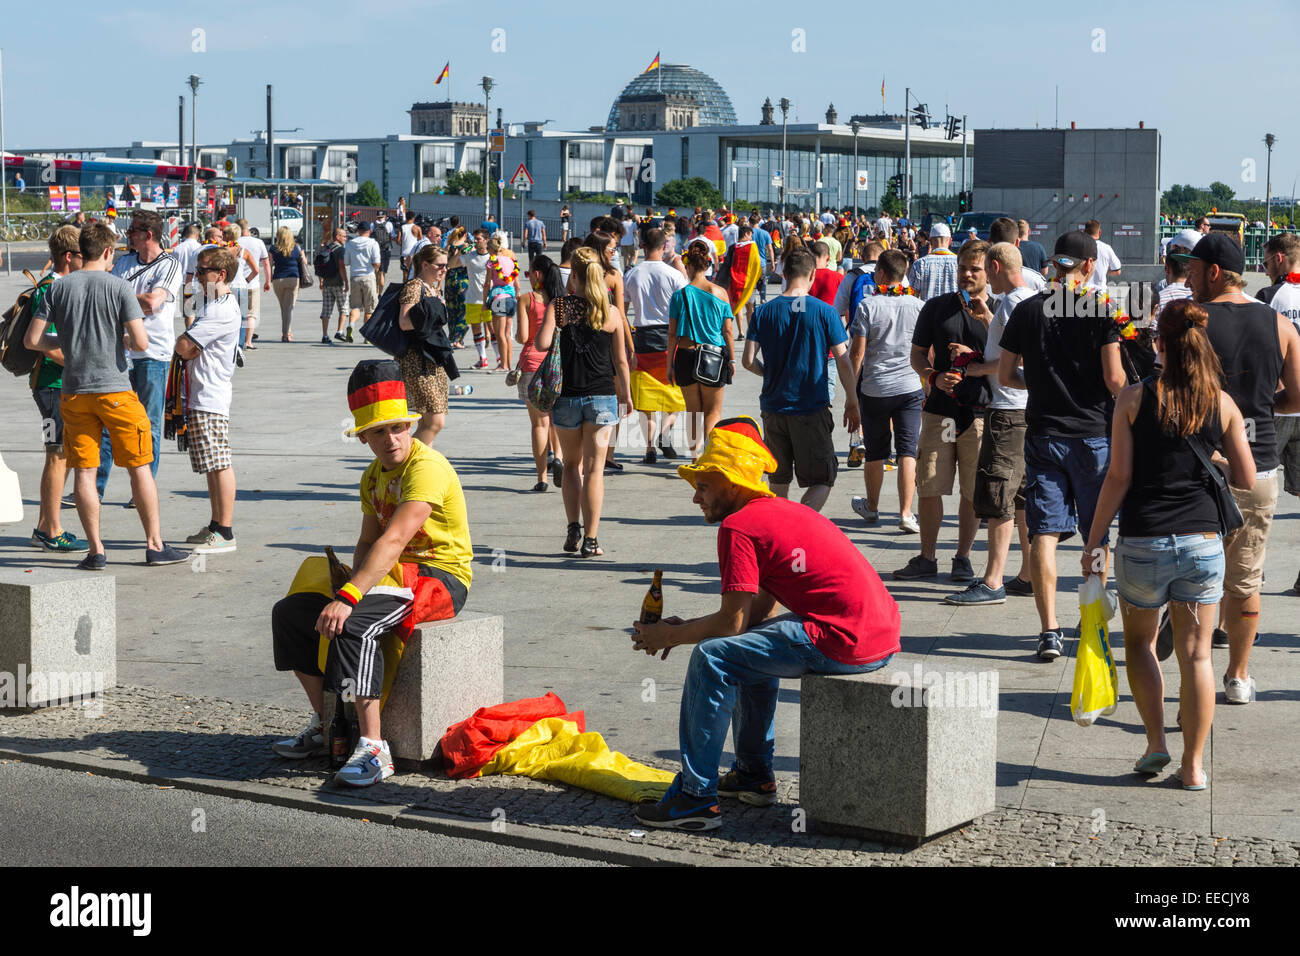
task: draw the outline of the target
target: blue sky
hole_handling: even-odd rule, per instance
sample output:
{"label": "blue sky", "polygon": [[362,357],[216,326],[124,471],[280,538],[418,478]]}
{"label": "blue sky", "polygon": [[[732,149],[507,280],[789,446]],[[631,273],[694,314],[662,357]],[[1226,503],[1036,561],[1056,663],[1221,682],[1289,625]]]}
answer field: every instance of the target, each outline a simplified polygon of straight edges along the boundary
{"label": "blue sky", "polygon": [[[972,128],[1051,126],[1058,83],[1062,126],[1135,127],[1139,120],[1162,131],[1162,184],[1226,182],[1241,195],[1264,195],[1264,133],[1275,132],[1273,192],[1289,195],[1300,168],[1300,136],[1285,123],[1300,92],[1296,68],[1286,62],[1295,7],[1279,0],[1253,0],[1230,9],[1205,2],[1096,3],[1085,13],[1037,2],[929,2],[924,20],[913,16],[920,4],[812,4],[751,0],[743,25],[729,3],[495,3],[317,0],[302,5],[275,0],[225,0],[219,5],[188,0],[139,8],[69,0],[52,15],[30,2],[7,14],[3,28],[5,132],[9,147],[105,145],[176,137],[178,99],[190,73],[200,74],[199,139],[222,143],[264,126],[266,83],[276,87],[276,128],[302,127],[303,136],[375,136],[410,130],[406,110],[415,100],[444,98],[447,84],[432,86],[438,71],[450,59],[453,97],[478,100],[480,76],[494,76],[493,108],[503,106],[507,122],[551,118],[558,129],[601,124],[620,89],[661,50],[664,61],[689,64],[713,76],[729,93],[741,122],[757,122],[763,97],[792,99],[798,119],[812,122],[833,101],[840,115],[880,111],[883,76],[888,111],[900,113],[907,85],[935,112],[967,113]],[[1280,37],[1276,55],[1260,55],[1266,37]],[[1242,181],[1245,160],[1256,161],[1256,182]]]}

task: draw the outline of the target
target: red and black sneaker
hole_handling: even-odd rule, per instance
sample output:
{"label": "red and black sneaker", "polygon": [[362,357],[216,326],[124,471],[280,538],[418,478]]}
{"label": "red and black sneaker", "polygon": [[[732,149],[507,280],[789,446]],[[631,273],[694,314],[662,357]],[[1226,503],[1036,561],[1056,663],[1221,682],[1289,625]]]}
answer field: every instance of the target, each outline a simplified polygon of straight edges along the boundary
{"label": "red and black sneaker", "polygon": [[720,797],[736,798],[744,803],[756,806],[771,806],[777,801],[776,783],[774,776],[770,771],[764,774],[749,774],[734,766],[719,782],[718,793]]}

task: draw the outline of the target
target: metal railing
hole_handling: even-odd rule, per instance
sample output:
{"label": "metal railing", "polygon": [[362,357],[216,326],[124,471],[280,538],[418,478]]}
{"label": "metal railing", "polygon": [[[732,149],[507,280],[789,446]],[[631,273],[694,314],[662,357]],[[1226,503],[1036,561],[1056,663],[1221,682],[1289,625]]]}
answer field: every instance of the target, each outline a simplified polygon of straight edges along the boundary
{"label": "metal railing", "polygon": [[[1282,233],[1300,233],[1296,228],[1275,228],[1267,231],[1263,228],[1247,227],[1244,231],[1244,248],[1246,265],[1248,270],[1256,271],[1260,270],[1263,257],[1263,247],[1268,237]],[[1173,236],[1191,227],[1191,223],[1184,225],[1159,225],[1159,240]]]}

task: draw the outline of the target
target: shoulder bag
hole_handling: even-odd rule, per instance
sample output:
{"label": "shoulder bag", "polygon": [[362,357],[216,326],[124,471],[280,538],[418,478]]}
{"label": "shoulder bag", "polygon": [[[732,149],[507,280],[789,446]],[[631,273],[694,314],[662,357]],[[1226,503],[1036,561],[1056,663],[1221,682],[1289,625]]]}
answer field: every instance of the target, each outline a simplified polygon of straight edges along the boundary
{"label": "shoulder bag", "polygon": [[528,398],[530,403],[541,412],[551,412],[561,395],[563,384],[563,377],[561,357],[561,325],[563,307],[562,298],[555,300],[556,317],[557,321],[551,346],[542,362],[531,377],[528,388]]}
{"label": "shoulder bag", "polygon": [[1225,538],[1244,525],[1244,519],[1221,470],[1213,464],[1208,450],[1199,435],[1191,435],[1186,440],[1203,467],[1208,473],[1214,486],[1212,491],[1219,517],[1221,537]]}

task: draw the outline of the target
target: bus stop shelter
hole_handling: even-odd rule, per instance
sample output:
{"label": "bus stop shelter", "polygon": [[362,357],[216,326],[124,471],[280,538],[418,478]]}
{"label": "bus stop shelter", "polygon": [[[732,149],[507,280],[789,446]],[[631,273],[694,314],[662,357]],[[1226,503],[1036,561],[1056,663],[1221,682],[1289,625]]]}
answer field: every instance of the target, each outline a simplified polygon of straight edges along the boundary
{"label": "bus stop shelter", "polygon": [[304,220],[304,245],[307,256],[311,258],[320,241],[323,220],[332,228],[342,224],[345,207],[345,195],[346,185],[323,179],[274,179],[236,176],[215,178],[206,184],[210,190],[219,190],[228,195],[232,203],[250,197],[271,199],[276,207],[284,205],[294,196],[301,197]]}

